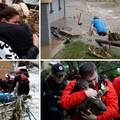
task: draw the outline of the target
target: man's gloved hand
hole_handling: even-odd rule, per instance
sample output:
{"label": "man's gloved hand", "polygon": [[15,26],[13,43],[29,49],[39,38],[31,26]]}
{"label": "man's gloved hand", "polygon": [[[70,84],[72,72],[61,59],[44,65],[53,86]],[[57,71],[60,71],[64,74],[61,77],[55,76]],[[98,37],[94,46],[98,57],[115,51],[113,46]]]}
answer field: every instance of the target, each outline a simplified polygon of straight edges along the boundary
{"label": "man's gloved hand", "polygon": [[90,88],[86,90],[85,91],[86,96],[90,98],[94,98],[94,100],[97,95],[97,91],[91,88]]}

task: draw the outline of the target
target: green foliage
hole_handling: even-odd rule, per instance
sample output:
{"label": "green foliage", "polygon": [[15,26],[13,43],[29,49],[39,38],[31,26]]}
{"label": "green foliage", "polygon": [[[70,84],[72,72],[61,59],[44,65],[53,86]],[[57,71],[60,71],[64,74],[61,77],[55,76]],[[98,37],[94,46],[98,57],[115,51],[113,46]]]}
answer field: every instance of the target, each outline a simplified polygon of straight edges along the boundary
{"label": "green foliage", "polygon": [[113,70],[113,71],[107,73],[108,78],[112,81],[113,79],[114,78],[118,76],[120,76],[120,74],[117,70]]}
{"label": "green foliage", "polygon": [[80,41],[71,41],[71,43],[67,44],[64,49],[59,52],[54,58],[61,59],[99,59],[97,57],[89,55],[88,52],[88,45],[80,43]]}
{"label": "green foliage", "polygon": [[[116,62],[106,61],[94,61],[95,65],[96,63],[98,74],[101,75],[106,75],[108,78],[109,79],[112,81],[113,79],[114,78],[118,76],[120,76],[120,72],[118,72],[117,68],[119,68],[120,64],[119,66],[120,62]],[[79,66],[80,65],[82,61],[67,61],[63,63],[67,66],[68,66],[66,70],[66,76],[70,81],[70,79],[74,79],[78,72]]]}
{"label": "green foliage", "polygon": [[[56,54],[53,58],[56,59],[100,59],[94,55],[88,53],[88,45],[86,44],[84,44],[89,42],[85,40],[88,38],[84,37],[83,36],[82,40],[84,43],[82,43],[80,42],[80,38],[71,38],[71,42],[70,43],[65,45],[65,48],[64,48]],[[115,59],[119,59],[120,57],[120,56],[114,55],[108,50],[107,51],[112,54],[112,58]]]}
{"label": "green foliage", "polygon": [[[95,65],[96,63],[98,73],[103,75],[106,75],[108,78],[109,79],[112,81],[113,79],[114,78],[118,76],[120,76],[120,71],[119,73],[117,69],[120,65],[120,62],[104,61],[94,61]],[[76,78],[77,75],[77,78],[79,74],[78,73],[79,67],[82,61],[62,61],[62,65],[63,64],[65,69],[65,73],[66,79],[71,80]],[[52,67],[49,67],[47,68],[41,72],[41,79],[43,79],[47,76],[49,75],[50,69]]]}
{"label": "green foliage", "polygon": [[75,79],[76,74],[77,76],[79,66],[79,62],[75,61],[67,61],[63,62],[63,63],[65,70],[66,75],[65,73],[66,76],[66,79],[71,80]]}
{"label": "green foliage", "polygon": [[114,78],[118,76],[120,76],[120,72],[118,72],[117,68],[120,67],[116,64],[118,63],[108,62],[99,62],[99,66],[97,67],[98,71],[98,73],[103,74],[105,74],[108,78],[109,79],[112,81],[113,79]]}
{"label": "green foliage", "polygon": [[49,74],[50,72],[50,67],[49,67],[45,69],[41,72],[41,80],[45,79]]}

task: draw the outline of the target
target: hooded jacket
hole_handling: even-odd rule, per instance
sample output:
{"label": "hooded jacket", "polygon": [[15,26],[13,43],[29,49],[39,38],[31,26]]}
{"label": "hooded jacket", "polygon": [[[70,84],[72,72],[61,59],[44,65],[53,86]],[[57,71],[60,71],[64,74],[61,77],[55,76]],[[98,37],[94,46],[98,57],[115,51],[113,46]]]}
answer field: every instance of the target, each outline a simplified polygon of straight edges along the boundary
{"label": "hooded jacket", "polygon": [[[33,35],[29,27],[27,26],[29,25],[24,24],[20,25],[12,24],[0,23],[0,41],[1,41],[11,46],[11,47],[13,51],[13,52],[17,54],[19,58],[32,58],[30,57],[34,58],[36,57],[38,53],[38,49],[33,45]],[[28,52],[29,51],[31,52]]]}
{"label": "hooded jacket", "polygon": [[117,116],[116,115],[116,120],[120,119],[120,76],[113,79],[113,85],[115,89],[118,96],[118,100],[119,112]]}

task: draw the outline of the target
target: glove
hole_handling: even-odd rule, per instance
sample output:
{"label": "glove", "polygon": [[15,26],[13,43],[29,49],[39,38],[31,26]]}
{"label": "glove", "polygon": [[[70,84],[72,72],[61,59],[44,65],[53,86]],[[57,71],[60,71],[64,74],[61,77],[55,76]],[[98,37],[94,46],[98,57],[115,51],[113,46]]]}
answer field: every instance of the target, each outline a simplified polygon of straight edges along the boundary
{"label": "glove", "polygon": [[97,91],[91,88],[90,88],[86,90],[85,91],[86,96],[90,98],[94,98],[95,99],[97,95]]}

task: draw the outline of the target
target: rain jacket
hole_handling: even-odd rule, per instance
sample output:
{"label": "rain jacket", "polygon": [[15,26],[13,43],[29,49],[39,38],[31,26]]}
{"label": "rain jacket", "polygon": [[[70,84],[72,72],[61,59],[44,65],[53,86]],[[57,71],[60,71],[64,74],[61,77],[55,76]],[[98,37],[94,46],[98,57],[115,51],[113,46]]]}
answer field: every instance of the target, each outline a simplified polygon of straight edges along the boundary
{"label": "rain jacket", "polygon": [[66,83],[64,80],[61,84],[56,83],[53,77],[51,76],[50,76],[46,79],[48,80],[42,80],[41,85],[41,96],[42,94],[41,99],[42,97],[41,102],[42,104],[41,105],[42,115],[41,113],[42,117],[41,115],[41,120],[64,120],[64,114],[63,110],[60,105],[58,101],[59,101],[61,95],[63,90],[65,89]]}
{"label": "rain jacket", "polygon": [[118,100],[119,112],[116,117],[116,119],[120,119],[120,76],[113,79],[113,85],[115,89],[118,96]]}
{"label": "rain jacket", "polygon": [[[106,80],[106,83],[108,87],[108,91],[106,95],[101,98],[103,102],[106,105],[107,109],[105,113],[104,111],[104,113],[97,116],[97,120],[110,120],[116,116],[118,111],[118,98],[113,86],[112,87],[112,83],[108,80]],[[84,91],[85,90],[77,91],[79,92],[75,92],[71,94],[70,94],[76,83],[76,80],[71,81],[69,84],[68,84],[63,92],[60,103],[61,103],[61,105],[64,109],[68,110],[73,108],[83,102],[87,97]],[[72,115],[71,113],[71,119],[74,120],[80,120],[75,116],[74,112]],[[97,84],[96,89],[98,92],[98,86]]]}

